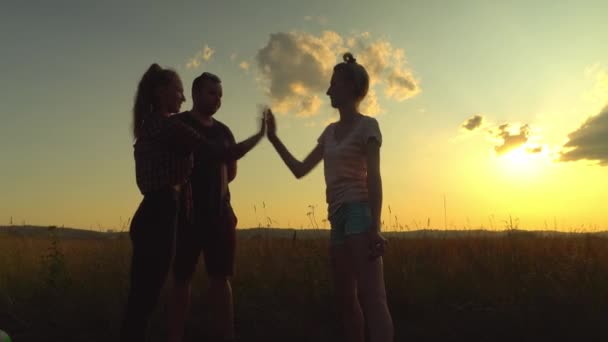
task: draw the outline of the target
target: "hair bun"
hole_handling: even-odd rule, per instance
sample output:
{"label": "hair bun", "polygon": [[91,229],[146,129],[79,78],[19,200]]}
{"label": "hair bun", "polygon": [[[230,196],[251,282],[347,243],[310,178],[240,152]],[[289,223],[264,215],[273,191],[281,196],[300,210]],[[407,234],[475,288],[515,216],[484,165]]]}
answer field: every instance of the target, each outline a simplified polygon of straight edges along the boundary
{"label": "hair bun", "polygon": [[152,63],[146,72],[146,75],[153,75],[157,74],[163,70],[163,69],[159,64],[155,63]]}
{"label": "hair bun", "polygon": [[352,54],[353,53],[348,52],[344,54],[343,57],[344,62],[349,63],[356,63],[356,60]]}

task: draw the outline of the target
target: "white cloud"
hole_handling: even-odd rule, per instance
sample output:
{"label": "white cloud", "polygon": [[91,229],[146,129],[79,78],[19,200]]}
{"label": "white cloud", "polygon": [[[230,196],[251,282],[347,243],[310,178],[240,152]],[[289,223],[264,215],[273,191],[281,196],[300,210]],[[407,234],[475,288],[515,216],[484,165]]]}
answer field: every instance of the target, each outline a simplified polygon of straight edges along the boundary
{"label": "white cloud", "polygon": [[381,39],[373,40],[370,33],[366,32],[345,38],[332,31],[326,31],[318,36],[303,32],[280,32],[271,34],[268,43],[256,53],[255,57],[259,80],[263,83],[277,113],[295,112],[296,116],[312,116],[317,115],[323,101],[335,64],[342,61],[343,52],[351,51],[359,63],[364,66],[370,75],[370,91],[361,105],[362,112],[373,115],[383,112],[376,89],[384,86],[385,99],[402,101],[414,96],[420,92],[419,83],[408,68],[403,50],[393,47],[389,41]]}
{"label": "white cloud", "polygon": [[205,44],[202,50],[198,51],[193,57],[189,58],[187,63],[186,64],[186,68],[189,69],[196,69],[200,67],[203,62],[210,62],[212,58],[216,51],[212,48]]}
{"label": "white cloud", "polygon": [[360,111],[366,115],[375,116],[383,112],[383,110],[378,102],[378,98],[376,92],[373,88],[370,88],[369,92],[360,105]]}
{"label": "white cloud", "polygon": [[244,61],[243,61],[239,63],[239,67],[243,70],[245,71],[249,71],[250,67],[250,64],[248,62]]}
{"label": "white cloud", "polygon": [[342,38],[334,32],[326,31],[319,37],[306,33],[296,32],[271,34],[270,39],[266,46],[259,50],[256,56],[257,66],[268,87],[267,91],[277,112],[297,111],[295,114],[308,116],[317,114],[313,109],[318,109],[320,102],[319,93],[324,92],[331,74],[335,59],[335,52],[342,44]]}

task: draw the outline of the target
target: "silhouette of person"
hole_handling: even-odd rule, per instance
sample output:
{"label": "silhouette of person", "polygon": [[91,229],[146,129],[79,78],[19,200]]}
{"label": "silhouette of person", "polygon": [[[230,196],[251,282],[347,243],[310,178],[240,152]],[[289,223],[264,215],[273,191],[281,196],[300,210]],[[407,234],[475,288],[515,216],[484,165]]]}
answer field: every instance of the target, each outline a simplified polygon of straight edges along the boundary
{"label": "silhouette of person", "polygon": [[[230,202],[230,193],[228,184],[235,179],[237,171],[237,160],[251,150],[265,135],[265,123],[262,117],[259,132],[239,144],[245,146],[235,158],[222,159],[210,154],[208,149],[203,147],[194,151],[194,167],[191,178],[192,189],[193,221],[180,220],[177,230],[177,248],[174,263],[174,287],[172,291],[171,309],[169,329],[170,341],[180,341],[183,335],[184,323],[190,300],[191,279],[195,271],[199,256],[202,252],[206,269],[209,279],[209,299],[214,320],[212,336],[222,341],[233,341],[235,336],[234,325],[233,300],[230,279],[234,272],[234,263],[236,243],[236,229],[237,219]],[[175,115],[177,119],[187,124],[214,144],[228,148],[235,145],[236,141],[229,127],[213,117],[221,106],[223,91],[220,77],[205,71],[193,81],[192,88],[193,105],[192,110]]]}
{"label": "silhouette of person", "polygon": [[181,104],[185,101],[181,79],[174,70],[164,69],[155,63],[151,65],[142,77],[138,85],[133,112],[134,154],[137,186],[144,196],[132,219],[129,232],[132,245],[129,292],[120,334],[121,341],[135,342],[148,340],[148,328],[150,316],[156,305],[161,291],[169,271],[174,252],[175,230],[178,216],[190,221],[192,215],[191,186],[189,180],[193,166],[192,152],[197,149],[202,150],[217,159],[232,160],[239,158],[252,148],[252,141],[247,141],[227,147],[214,144],[171,114],[179,112]]}
{"label": "silhouette of person", "polygon": [[393,340],[394,329],[390,312],[387,303],[382,258],[388,241],[380,234],[381,223],[382,187],[380,168],[380,149],[382,138],[377,120],[359,112],[359,105],[369,90],[369,76],[364,67],[356,62],[352,54],[346,52],[341,63],[335,65],[327,94],[330,98],[332,107],[338,109],[340,117],[338,121],[327,126],[319,138],[316,146],[303,161],[296,160],[277,136],[276,120],[270,109],[266,113],[268,138],[286,165],[298,179],[306,175],[323,160],[329,220],[331,224],[330,243],[330,256],[335,290],[342,317],[346,340],[350,342],[364,342],[366,325],[371,342],[387,342]]}

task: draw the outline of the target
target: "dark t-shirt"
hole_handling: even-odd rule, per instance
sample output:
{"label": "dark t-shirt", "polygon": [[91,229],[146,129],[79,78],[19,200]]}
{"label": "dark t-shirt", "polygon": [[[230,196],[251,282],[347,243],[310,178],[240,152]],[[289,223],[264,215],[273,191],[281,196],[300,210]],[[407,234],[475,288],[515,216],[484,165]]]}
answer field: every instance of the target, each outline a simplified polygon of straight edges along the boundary
{"label": "dark t-shirt", "polygon": [[[218,216],[224,213],[230,206],[230,194],[228,184],[227,162],[210,154],[208,149],[204,145],[195,150],[193,154],[194,164],[191,177],[193,203],[195,216],[199,215],[210,216]],[[224,124],[217,120],[213,119],[214,124],[208,127],[204,126],[188,112],[184,112],[176,115],[176,116],[192,127],[200,134],[213,143],[228,146],[236,144],[235,138],[229,128]]]}

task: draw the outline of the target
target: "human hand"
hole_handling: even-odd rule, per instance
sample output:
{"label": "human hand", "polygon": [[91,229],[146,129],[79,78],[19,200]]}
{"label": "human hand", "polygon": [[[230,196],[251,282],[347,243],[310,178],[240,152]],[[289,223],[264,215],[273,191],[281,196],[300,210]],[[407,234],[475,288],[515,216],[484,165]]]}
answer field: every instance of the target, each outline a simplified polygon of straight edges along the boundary
{"label": "human hand", "polygon": [[276,137],[276,121],[271,109],[267,107],[264,112],[264,115],[266,123],[267,137],[272,138]]}
{"label": "human hand", "polygon": [[368,243],[370,254],[370,259],[375,259],[384,255],[388,244],[388,240],[381,235],[377,230],[373,229],[368,233],[369,242]]}
{"label": "human hand", "polygon": [[259,135],[262,137],[263,137],[266,135],[267,127],[266,119],[266,115],[265,108],[264,111],[262,113],[260,120],[260,128],[258,134]]}

